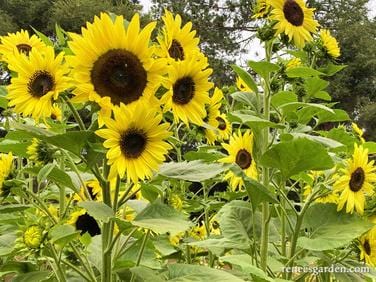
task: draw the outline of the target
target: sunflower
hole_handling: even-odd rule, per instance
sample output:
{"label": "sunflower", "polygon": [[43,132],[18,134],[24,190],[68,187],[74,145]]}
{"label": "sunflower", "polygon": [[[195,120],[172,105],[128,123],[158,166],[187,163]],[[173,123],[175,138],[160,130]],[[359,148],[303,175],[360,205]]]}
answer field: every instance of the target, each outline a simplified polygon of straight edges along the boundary
{"label": "sunflower", "polygon": [[[320,182],[321,178],[325,176],[323,171],[311,171],[307,176],[309,177],[311,181],[303,188],[303,194],[304,198],[307,198],[312,192],[312,187],[314,183]],[[332,203],[336,204],[338,203],[339,195],[336,193],[327,189],[324,191],[330,193],[325,193],[325,195],[321,196],[315,200],[315,202],[320,203]]]}
{"label": "sunflower", "polygon": [[3,59],[6,61],[15,54],[24,53],[22,54],[28,55],[32,49],[39,51],[44,51],[47,47],[35,34],[30,37],[28,31],[22,30],[15,33],[10,33],[6,36],[1,37],[0,52],[3,56]]}
{"label": "sunflower", "polygon": [[56,104],[53,104],[50,118],[56,121],[62,121],[62,111],[60,107]]}
{"label": "sunflower", "polygon": [[[98,180],[88,180],[90,181],[85,181],[84,184],[89,194],[91,199],[95,201],[102,201],[102,189]],[[87,200],[87,197],[85,193],[85,188],[83,187],[81,187],[79,193],[74,195],[73,198],[74,200],[79,201],[83,201]]]}
{"label": "sunflower", "polygon": [[[225,163],[237,164],[243,171],[248,177],[256,179],[258,175],[257,170],[256,164],[252,156],[253,144],[253,134],[248,130],[242,135],[239,129],[238,134],[235,133],[230,137],[229,144],[222,144],[223,148],[229,153],[229,156],[218,160]],[[236,175],[230,170],[224,177],[225,180],[230,180],[230,185],[234,191],[236,188],[241,188],[245,185],[242,177]]]}
{"label": "sunflower", "polygon": [[298,58],[294,58],[287,61],[286,66],[286,70],[287,70],[297,67],[302,66],[302,64],[301,59]]}
{"label": "sunflower", "polygon": [[155,112],[152,108],[147,105],[137,104],[133,107],[126,107],[123,103],[120,107],[114,108],[114,119],[106,118],[104,120],[107,129],[96,130],[96,134],[105,139],[103,146],[109,149],[106,155],[110,166],[109,179],[114,179],[118,174],[122,179],[126,171],[128,183],[131,179],[136,184],[140,178],[142,180],[152,176],[153,172],[157,170],[160,164],[165,160],[165,156],[171,147],[165,140],[172,134],[168,131],[169,123],[161,123],[162,115]]}
{"label": "sunflower", "polygon": [[32,143],[31,145],[27,147],[27,153],[29,156],[29,160],[34,161],[36,165],[40,165],[42,166],[47,164],[53,162],[53,151],[51,147],[44,141],[36,139],[38,138],[34,138],[32,139]]}
{"label": "sunflower", "polygon": [[270,11],[270,5],[267,4],[267,0],[257,0],[256,5],[253,12],[255,14],[251,17],[255,19],[261,18],[265,18],[269,13]]}
{"label": "sunflower", "polygon": [[329,30],[326,30],[324,29],[320,31],[320,36],[322,43],[323,47],[329,56],[335,59],[336,57],[337,59],[340,55],[340,49],[337,40],[332,36],[331,35]]}
{"label": "sunflower", "polygon": [[44,238],[43,234],[43,230],[41,226],[37,225],[32,225],[28,227],[27,227],[23,234],[23,241],[24,243],[28,248],[35,249],[39,248],[42,243]]}
{"label": "sunflower", "polygon": [[169,90],[161,97],[161,103],[164,104],[164,111],[172,110],[176,124],[181,119],[187,126],[189,122],[199,125],[203,125],[203,119],[206,116],[205,105],[210,103],[210,98],[208,92],[214,84],[208,81],[208,80],[212,70],[208,68],[205,69],[206,65],[199,61],[195,60],[183,60],[185,61],[175,62],[169,67],[168,78],[165,82],[165,88]]}
{"label": "sunflower", "polygon": [[351,126],[353,131],[357,136],[360,140],[361,143],[364,143],[365,141],[364,137],[363,136],[364,133],[362,129],[360,128],[359,127],[356,123],[352,123]]}
{"label": "sunflower", "polygon": [[212,127],[216,129],[216,130],[208,128],[205,129],[205,136],[207,140],[208,144],[214,144],[216,140],[224,140],[228,139],[231,130],[231,126],[227,120],[224,114],[220,113],[221,102],[223,98],[223,94],[221,90],[217,88],[215,88],[213,96],[211,97],[209,105],[207,109],[207,115],[204,121]]}
{"label": "sunflower", "polygon": [[183,201],[179,195],[177,194],[171,194],[169,198],[169,202],[170,206],[171,206],[175,209],[181,211],[183,208]]}
{"label": "sunflower", "polygon": [[161,60],[156,60],[152,57],[154,49],[149,46],[151,33],[155,26],[155,22],[149,24],[141,30],[139,15],[135,14],[125,30],[123,16],[116,16],[114,22],[108,14],[101,13],[100,17],[95,17],[93,24],[87,22],[87,27],[82,29],[82,35],[71,34],[72,41],[67,43],[74,54],[67,59],[72,67],[76,87],[73,91],[74,95],[73,102],[95,101],[101,108],[98,124],[103,125],[103,117],[109,117],[113,106],[122,103],[126,105],[137,101],[148,100],[154,96],[156,90],[159,86],[166,64]]}
{"label": "sunflower", "polygon": [[239,77],[237,77],[236,80],[236,85],[239,91],[246,92],[252,92],[252,91],[248,85]]}
{"label": "sunflower", "polygon": [[81,231],[80,234],[82,235],[87,232],[91,236],[100,235],[101,233],[100,227],[95,219],[87,213],[85,209],[79,209],[79,210],[72,212],[69,219],[67,223],[74,226],[76,230]]}
{"label": "sunflower", "polygon": [[10,58],[8,67],[13,71],[17,72],[18,76],[11,79],[11,83],[8,87],[8,92],[7,97],[9,100],[9,106],[14,106],[15,111],[26,116],[31,116],[35,119],[50,117],[53,111],[53,101],[57,100],[59,93],[63,91],[69,87],[69,79],[65,76],[68,72],[68,68],[63,64],[64,54],[60,53],[55,57],[54,49],[47,46],[45,52],[40,52],[36,49],[31,50],[28,57],[23,54],[15,55]]}
{"label": "sunflower", "polygon": [[199,42],[199,38],[195,38],[196,31],[192,30],[192,23],[190,22],[186,23],[182,28],[182,20],[180,15],[173,16],[172,12],[165,10],[165,14],[162,18],[164,25],[162,32],[157,39],[159,43],[160,47],[157,51],[158,55],[163,58],[167,58],[174,61],[183,60],[193,57],[202,56],[200,50],[198,46]]}
{"label": "sunflower", "polygon": [[312,39],[311,33],[315,33],[319,25],[317,21],[313,19],[313,13],[314,9],[307,8],[303,0],[267,0],[267,4],[273,7],[270,18],[273,20],[277,21],[274,27],[276,30],[276,34],[284,33],[288,36],[290,41],[293,40],[295,45],[299,48],[303,48],[306,41],[311,41]]}
{"label": "sunflower", "polygon": [[364,260],[366,264],[367,264],[374,267],[376,266],[376,227],[374,227],[366,233],[360,237],[359,241],[360,245],[359,244],[360,254],[360,260]]}
{"label": "sunflower", "polygon": [[0,154],[0,197],[5,197],[9,195],[10,191],[10,187],[7,186],[4,182],[12,177],[13,161],[13,157],[12,152],[7,153],[9,154]]}
{"label": "sunflower", "polygon": [[341,192],[338,203],[337,211],[342,210],[346,202],[346,213],[353,213],[354,207],[359,214],[364,214],[365,194],[370,195],[374,194],[372,183],[376,182],[376,176],[374,164],[374,161],[368,162],[368,149],[365,149],[361,146],[355,144],[354,152],[352,158],[347,161],[346,168],[341,169],[340,172],[342,175],[338,177],[333,187],[335,191]]}

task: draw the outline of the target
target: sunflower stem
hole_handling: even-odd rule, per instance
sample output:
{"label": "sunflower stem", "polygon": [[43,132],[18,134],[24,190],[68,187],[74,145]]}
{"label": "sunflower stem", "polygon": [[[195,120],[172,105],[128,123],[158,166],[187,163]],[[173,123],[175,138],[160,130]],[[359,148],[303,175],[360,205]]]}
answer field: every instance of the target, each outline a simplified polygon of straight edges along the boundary
{"label": "sunflower stem", "polygon": [[[139,266],[141,261],[144,250],[146,246],[146,244],[150,231],[149,229],[148,229],[145,234],[143,238],[143,240],[141,244],[140,250],[137,258],[136,265],[137,266]],[[134,282],[134,281],[136,277],[133,272],[131,278],[130,282]]]}
{"label": "sunflower stem", "polygon": [[74,106],[70,101],[68,97],[64,94],[60,96],[62,99],[67,105],[71,111],[74,117],[74,118],[78,124],[79,127],[81,131],[86,131],[86,128],[83,121],[82,120],[78,112]]}

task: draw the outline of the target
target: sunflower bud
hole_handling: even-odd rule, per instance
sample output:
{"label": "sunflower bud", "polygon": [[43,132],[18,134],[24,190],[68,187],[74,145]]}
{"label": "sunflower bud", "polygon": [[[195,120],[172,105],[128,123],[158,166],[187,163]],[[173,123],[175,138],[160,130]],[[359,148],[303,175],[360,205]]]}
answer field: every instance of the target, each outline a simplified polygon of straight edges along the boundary
{"label": "sunflower bud", "polygon": [[30,225],[25,231],[23,237],[24,244],[29,248],[33,249],[37,249],[42,244],[43,238],[43,229],[38,225]]}

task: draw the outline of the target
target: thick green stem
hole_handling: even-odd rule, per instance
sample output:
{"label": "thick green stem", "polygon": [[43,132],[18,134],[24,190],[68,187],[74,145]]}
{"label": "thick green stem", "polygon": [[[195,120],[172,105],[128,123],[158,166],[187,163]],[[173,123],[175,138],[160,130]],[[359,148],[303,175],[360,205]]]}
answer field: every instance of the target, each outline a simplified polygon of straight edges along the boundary
{"label": "thick green stem", "polygon": [[79,126],[80,130],[85,131],[86,129],[86,128],[78,112],[74,106],[70,101],[68,97],[64,95],[59,96],[62,97],[63,100],[67,105],[71,111],[75,119]]}
{"label": "thick green stem", "polygon": [[55,271],[58,281],[65,282],[66,280],[65,274],[60,263],[60,261],[56,252],[55,248],[51,245],[50,244],[49,248],[51,251],[51,253],[55,262],[56,266],[56,273]]}
{"label": "thick green stem", "polygon": [[[146,246],[146,244],[150,231],[151,230],[147,230],[143,238],[143,240],[140,249],[137,259],[136,264],[136,266],[139,266],[141,261],[144,250]],[[136,278],[133,272],[131,278],[130,282],[134,282],[135,278]]]}

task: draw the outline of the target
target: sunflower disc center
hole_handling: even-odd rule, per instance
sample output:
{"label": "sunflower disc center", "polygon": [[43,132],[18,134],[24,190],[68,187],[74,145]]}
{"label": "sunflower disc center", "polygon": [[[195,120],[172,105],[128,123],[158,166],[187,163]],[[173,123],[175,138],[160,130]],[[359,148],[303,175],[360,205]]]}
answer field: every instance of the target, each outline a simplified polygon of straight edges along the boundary
{"label": "sunflower disc center", "polygon": [[87,213],[84,214],[79,216],[77,219],[76,224],[75,222],[76,229],[81,231],[81,235],[87,232],[91,235],[90,236],[100,235],[101,233],[99,226],[96,220],[91,216]]}
{"label": "sunflower disc center", "polygon": [[371,255],[371,249],[368,239],[366,239],[363,245],[365,251],[367,255]]}
{"label": "sunflower disc center", "polygon": [[120,143],[120,147],[122,152],[126,157],[131,158],[138,158],[142,153],[145,149],[147,141],[147,139],[145,133],[139,130],[131,129],[124,133],[121,138]]}
{"label": "sunflower disc center", "polygon": [[25,53],[23,54],[28,55],[32,48],[30,45],[26,44],[20,44],[16,45],[16,47],[20,53]]}
{"label": "sunflower disc center", "polygon": [[225,120],[220,117],[216,117],[216,120],[219,122],[218,129],[223,130],[227,129],[226,128],[226,124]]}
{"label": "sunflower disc center", "polygon": [[51,74],[46,71],[37,71],[30,79],[28,85],[28,89],[31,95],[38,98],[42,97],[45,95],[54,88],[55,84],[54,79],[51,75]]}
{"label": "sunflower disc center", "polygon": [[94,64],[91,73],[91,82],[93,83],[95,91],[102,97],[110,97],[112,103],[118,105],[121,103],[128,104],[137,100],[141,97],[147,84],[147,74],[140,60],[132,53],[122,49],[113,49],[100,56]]}
{"label": "sunflower disc center", "polygon": [[354,192],[358,192],[362,187],[365,180],[365,175],[364,170],[360,167],[358,167],[351,175],[350,181],[349,183],[350,189]]}
{"label": "sunflower disc center", "polygon": [[195,90],[195,84],[192,78],[190,77],[183,77],[176,81],[176,82],[173,87],[173,96],[172,98],[174,103],[178,104],[183,105],[187,104],[193,99]]}
{"label": "sunflower disc center", "polygon": [[300,26],[303,24],[304,20],[304,13],[300,5],[293,0],[286,0],[284,4],[283,9],[284,15],[288,22],[295,26]]}
{"label": "sunflower disc center", "polygon": [[184,51],[182,46],[177,40],[173,39],[171,45],[171,46],[168,50],[169,55],[176,60],[184,60],[185,56],[184,55]]}
{"label": "sunflower disc center", "polygon": [[244,149],[240,149],[242,150],[239,150],[236,156],[236,162],[242,169],[246,169],[249,168],[252,163],[252,157],[250,153],[246,150]]}

